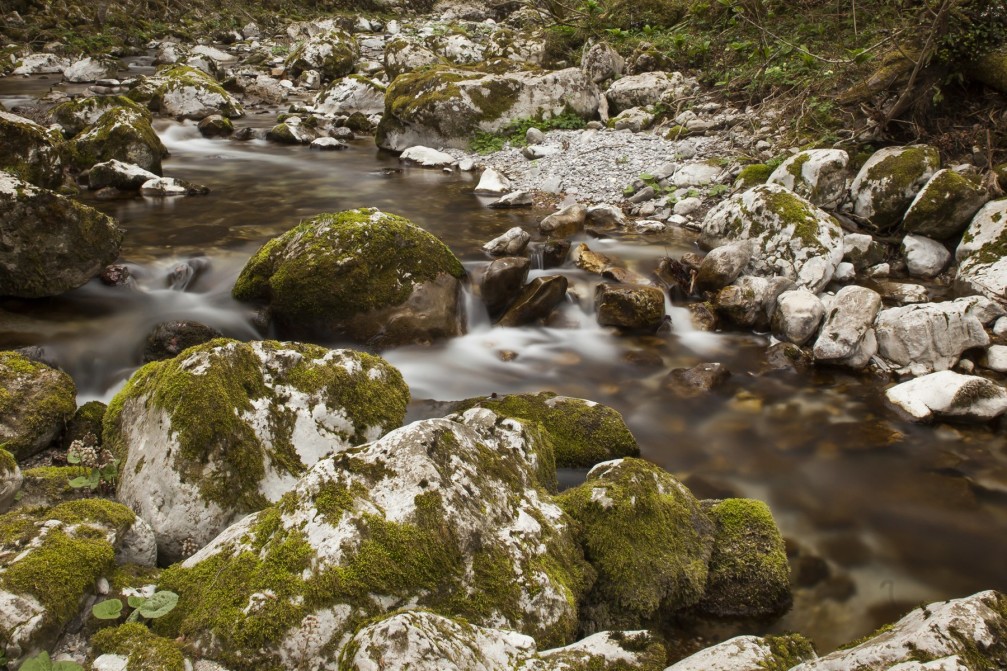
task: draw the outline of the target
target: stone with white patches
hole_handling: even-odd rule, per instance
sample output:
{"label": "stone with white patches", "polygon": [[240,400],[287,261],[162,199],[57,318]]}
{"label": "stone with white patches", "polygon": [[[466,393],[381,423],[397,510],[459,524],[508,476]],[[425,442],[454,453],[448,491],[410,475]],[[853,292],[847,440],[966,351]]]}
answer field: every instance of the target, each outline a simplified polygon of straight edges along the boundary
{"label": "stone with white patches", "polygon": [[336,27],[313,35],[297,46],[286,60],[286,65],[289,76],[295,78],[305,71],[312,70],[319,72],[325,81],[332,81],[351,73],[360,54],[358,46],[352,35]]}
{"label": "stone with white patches", "polygon": [[787,159],[775,169],[766,183],[778,184],[805,198],[816,206],[824,208],[836,208],[845,196],[849,175],[846,169],[850,159],[846,151],[835,149],[813,149],[798,152]]}
{"label": "stone with white patches", "polygon": [[500,196],[510,191],[511,187],[509,179],[503,174],[492,168],[487,168],[483,172],[477,185],[474,191],[475,195],[491,195]]}
{"label": "stone with white patches", "polygon": [[771,320],[773,334],[782,340],[803,346],[818,330],[825,315],[825,309],[820,299],[813,293],[805,289],[799,289],[784,292],[777,298],[776,307]]}
{"label": "stone with white patches", "polygon": [[894,408],[914,421],[928,421],[935,418],[954,418],[981,421],[987,421],[997,417],[1007,410],[1007,390],[986,378],[961,374],[951,371],[939,371],[897,385],[886,390],[886,397]]}
{"label": "stone with white patches", "polygon": [[413,146],[405,149],[399,157],[401,161],[412,163],[425,167],[448,167],[454,165],[456,159],[449,154],[428,147],[420,146]]}
{"label": "stone with white patches", "polygon": [[342,115],[347,116],[356,112],[366,115],[381,114],[384,110],[385,86],[374,80],[358,75],[350,75],[335,82],[315,96],[314,109],[317,113],[332,115]]}
{"label": "stone with white patches", "polygon": [[244,115],[244,110],[238,101],[219,85],[213,77],[203,71],[183,65],[177,65],[148,78],[143,86],[151,90],[152,99],[149,106],[163,115],[183,119],[200,120],[211,115],[218,114],[230,118],[240,117]]}
{"label": "stone with white patches", "polygon": [[0,108],[0,137],[4,138],[0,146],[0,169],[5,170],[37,186],[54,189],[59,187],[63,180],[62,170],[63,166],[60,156],[60,136],[29,119],[4,111]]}
{"label": "stone with white patches", "polygon": [[979,319],[969,311],[968,302],[961,299],[955,301],[911,305],[883,310],[877,316],[875,327],[880,356],[896,365],[903,374],[919,375],[953,368],[964,351],[976,347],[984,347],[989,344],[989,337]]}
{"label": "stone with white patches", "polygon": [[492,256],[512,256],[520,254],[524,251],[530,240],[531,236],[520,227],[513,227],[500,236],[490,241],[483,245],[483,250]]}
{"label": "stone with white patches", "polygon": [[88,173],[88,185],[90,189],[95,190],[110,186],[120,190],[133,191],[139,190],[147,181],[159,179],[157,175],[136,165],[113,159],[103,163],[96,164]]}
{"label": "stone with white patches", "polygon": [[277,500],[294,486],[302,473],[324,456],[376,438],[401,423],[408,394],[399,372],[377,357],[346,350],[327,350],[319,346],[270,342],[239,343],[217,340],[185,351],[180,357],[145,368],[119,395],[105,426],[113,432],[110,441],[125,456],[117,497],[148,520],[156,532],[160,557],[171,562],[183,556],[183,546],[200,548],[235,520]]}
{"label": "stone with white patches", "polygon": [[676,187],[708,186],[719,181],[724,173],[724,168],[717,163],[704,161],[695,161],[684,165],[677,169],[671,178]]}
{"label": "stone with white patches", "polygon": [[954,170],[944,169],[934,174],[918,193],[904,216],[902,228],[907,232],[929,237],[938,240],[945,240],[961,233],[978,210],[990,199],[977,176],[960,174]]}
{"label": "stone with white patches", "polygon": [[60,73],[70,65],[68,59],[49,53],[37,53],[24,56],[15,62],[15,67],[11,74],[18,76],[38,74],[55,74]]}
{"label": "stone with white patches", "polygon": [[940,168],[939,152],[934,148],[926,145],[913,145],[902,147],[886,147],[876,152],[867,160],[851,183],[850,190],[853,214],[868,220],[877,227],[882,229],[893,226],[901,221],[907,210],[920,190]]}
{"label": "stone with white patches", "polygon": [[[764,638],[749,635],[735,637],[700,651],[666,668],[665,671],[750,671],[767,668],[786,668],[801,660],[801,656],[794,659],[780,659],[774,654],[769,641]],[[814,658],[814,653],[809,644],[798,637],[790,636],[803,644],[803,659]]]}
{"label": "stone with white patches", "polygon": [[149,113],[128,106],[111,108],[104,112],[95,123],[73,138],[71,145],[76,165],[83,170],[97,163],[115,159],[126,163],[133,164],[158,176],[162,170],[161,162],[169,153],[152,128]]}
{"label": "stone with white patches", "polygon": [[967,228],[955,253],[959,265],[956,282],[964,290],[984,295],[1003,304],[1007,304],[1007,254],[1004,253],[1007,246],[1007,200],[1000,199],[986,204],[973,218]]}
{"label": "stone with white patches", "polygon": [[826,317],[825,322],[815,343],[813,352],[816,361],[858,369],[864,367],[878,349],[877,338],[874,328],[874,322],[881,305],[881,296],[876,292],[866,288],[857,286],[848,286],[840,290],[826,305]]}
{"label": "stone with white patches", "polygon": [[68,82],[79,83],[92,82],[114,76],[118,69],[118,63],[111,59],[104,59],[92,57],[86,57],[73,63],[62,71],[64,77]]}

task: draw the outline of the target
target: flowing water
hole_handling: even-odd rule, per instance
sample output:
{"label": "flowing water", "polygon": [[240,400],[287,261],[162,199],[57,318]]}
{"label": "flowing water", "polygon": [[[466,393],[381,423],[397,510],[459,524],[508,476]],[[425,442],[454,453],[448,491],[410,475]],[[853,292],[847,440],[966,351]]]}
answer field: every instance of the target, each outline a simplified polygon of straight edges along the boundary
{"label": "flowing water", "polygon": [[[828,561],[830,577],[795,592],[795,608],[770,631],[796,630],[808,634],[823,652],[867,632],[920,602],[963,596],[987,588],[1007,589],[1007,458],[1003,433],[992,428],[953,426],[921,427],[904,423],[884,407],[880,383],[835,371],[761,374],[768,337],[748,334],[708,334],[692,330],[685,309],[670,305],[674,326],[670,335],[625,338],[597,326],[590,305],[596,279],[570,266],[558,270],[570,279],[573,297],[550,327],[492,328],[477,300],[469,297],[469,334],[430,346],[403,347],[382,353],[404,373],[416,400],[411,417],[430,416],[440,407],[425,401],[447,401],[485,394],[548,390],[607,403],[622,412],[637,438],[644,456],[682,477],[700,497],[749,496],[767,501],[791,546]],[[209,196],[171,199],[84,200],[118,219],[126,234],[121,257],[137,280],[132,287],[107,287],[97,281],[57,298],[42,300],[0,299],[0,348],[39,345],[75,378],[80,400],[110,399],[139,364],[143,342],[155,323],[171,319],[192,319],[216,327],[228,336],[245,340],[272,336],[254,327],[252,310],[230,299],[230,289],[243,264],[263,242],[317,213],[371,205],[407,217],[444,240],[473,272],[488,263],[478,246],[517,224],[532,232],[544,212],[497,212],[472,193],[471,175],[401,167],[395,157],[378,151],[369,139],[354,140],[345,152],[319,152],[252,141],[201,138],[193,124],[158,121],[157,130],[171,152],[164,173],[210,186]],[[688,235],[671,233],[661,238],[626,236],[588,240],[592,247],[646,274],[666,255],[677,257],[694,248]],[[721,361],[733,372],[727,389],[698,399],[679,400],[660,390],[660,381],[669,369],[707,361]],[[46,79],[0,80],[0,98],[8,107],[25,103],[49,88]],[[172,271],[182,263],[198,270],[184,291],[171,287]],[[243,118],[240,125],[269,126],[273,112]],[[564,473],[564,481],[574,481],[583,474]]]}

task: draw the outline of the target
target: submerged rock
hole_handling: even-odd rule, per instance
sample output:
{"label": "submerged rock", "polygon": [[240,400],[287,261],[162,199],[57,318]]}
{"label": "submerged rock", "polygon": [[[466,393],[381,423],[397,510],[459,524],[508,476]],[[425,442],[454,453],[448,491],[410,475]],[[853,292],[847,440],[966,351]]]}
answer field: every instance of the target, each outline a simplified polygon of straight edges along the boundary
{"label": "submerged rock", "polygon": [[466,274],[460,262],[442,242],[402,217],[369,208],[315,216],[268,243],[245,264],[232,292],[238,300],[268,303],[273,320],[283,334],[296,337],[300,334],[330,337],[345,335],[359,341],[388,346],[453,336],[462,332],[460,281]]}
{"label": "submerged rock", "polygon": [[333,666],[342,654],[351,655],[350,636],[371,619],[405,606],[427,608],[442,616],[465,619],[473,625],[511,629],[534,638],[542,647],[569,642],[577,628],[577,604],[588,581],[589,568],[582,560],[571,530],[571,520],[540,491],[540,474],[548,475],[552,461],[549,445],[534,426],[500,418],[487,409],[473,409],[458,417],[417,422],[392,432],[377,441],[327,457],[316,464],[280,504],[241,520],[188,560],[163,572],[158,586],[180,594],[179,608],[156,624],[159,632],[172,636],[185,631],[187,642],[199,656],[242,667],[296,667],[300,660],[310,660],[310,670]]}
{"label": "submerged rock", "polygon": [[114,220],[92,208],[44,189],[40,189],[4,171],[0,171],[0,254],[0,295],[33,298],[57,295],[85,284],[118,256],[123,233]]}
{"label": "submerged rock", "polygon": [[526,285],[497,323],[501,326],[510,327],[516,327],[533,323],[546,318],[565,300],[568,287],[568,279],[562,275],[539,276]]}
{"label": "submerged rock", "polygon": [[16,458],[22,460],[44,450],[58,437],[76,410],[76,389],[73,381],[66,373],[26,358],[14,352],[0,352],[0,446]]}
{"label": "submerged rock", "polygon": [[854,215],[871,221],[874,226],[882,229],[891,227],[899,223],[921,188],[931,179],[940,167],[940,158],[937,149],[926,145],[914,145],[903,147],[886,147],[874,153],[865,163],[852,182],[850,189]]}
{"label": "submerged rock", "polygon": [[965,375],[951,371],[939,371],[899,384],[885,391],[888,401],[898,410],[914,421],[928,421],[935,418],[956,418],[966,420],[988,421],[1002,414],[1007,408],[1007,390],[994,382],[981,377]]}
{"label": "submerged rock", "polygon": [[60,153],[61,139],[58,132],[51,131],[28,119],[0,110],[0,135],[4,138],[0,146],[0,168],[25,181],[44,188],[57,188],[63,183],[62,164]]}
{"label": "submerged rock", "polygon": [[399,372],[378,357],[346,350],[329,350],[319,346],[291,343],[216,340],[187,350],[173,360],[151,363],[139,370],[110,404],[104,426],[104,444],[123,461],[117,497],[145,517],[157,532],[160,557],[165,562],[176,561],[207,543],[229,524],[276,501],[296,484],[298,477],[325,455],[374,439],[401,424],[409,394]]}
{"label": "submerged rock", "polygon": [[730,379],[731,373],[725,365],[717,362],[699,364],[689,369],[679,368],[671,370],[661,383],[662,389],[671,392],[680,398],[692,398],[704,395],[722,386]]}
{"label": "submerged rock", "polygon": [[717,247],[734,241],[751,240],[753,253],[744,273],[761,276],[785,276],[814,292],[822,290],[831,279],[843,256],[843,232],[835,218],[779,185],[761,185],[724,201],[709,212],[703,222],[701,242],[708,247]]}
{"label": "submerged rock", "polygon": [[188,348],[208,342],[214,339],[223,337],[222,333],[217,329],[195,321],[167,321],[157,325],[146,338],[143,350],[143,364],[173,358]]}
{"label": "submerged rock", "polygon": [[598,284],[595,293],[595,305],[598,323],[603,326],[611,326],[634,331],[655,331],[663,322],[665,315],[665,295],[661,288],[634,284]]}
{"label": "submerged rock", "polygon": [[550,391],[536,394],[514,394],[498,397],[468,399],[458,404],[457,411],[461,412],[473,407],[487,408],[500,416],[537,424],[547,432],[552,442],[557,466],[563,468],[587,468],[612,459],[639,456],[639,448],[635,439],[619,413],[612,408],[589,400],[556,395]]}
{"label": "submerged rock", "polygon": [[147,181],[159,179],[157,175],[136,165],[114,159],[94,165],[88,172],[88,188],[96,190],[110,186],[123,191],[138,191]]}
{"label": "submerged rock", "polygon": [[524,285],[531,265],[529,259],[522,257],[505,257],[493,261],[486,269],[480,285],[481,296],[491,317],[496,318],[514,301]]}

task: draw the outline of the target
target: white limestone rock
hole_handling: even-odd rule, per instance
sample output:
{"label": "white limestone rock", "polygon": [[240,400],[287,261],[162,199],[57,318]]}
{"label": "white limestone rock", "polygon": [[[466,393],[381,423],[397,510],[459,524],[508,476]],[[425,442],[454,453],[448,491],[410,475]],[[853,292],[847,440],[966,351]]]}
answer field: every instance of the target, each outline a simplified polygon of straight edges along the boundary
{"label": "white limestone rock", "polygon": [[379,82],[363,76],[352,74],[334,82],[330,86],[319,92],[315,99],[314,108],[318,113],[336,116],[343,115],[347,116],[356,112],[366,115],[379,114],[383,113],[385,104],[385,86]]}
{"label": "white limestone rock", "polygon": [[78,83],[86,83],[108,78],[114,76],[118,69],[118,64],[115,60],[90,57],[86,57],[73,63],[63,70],[63,78],[69,82]]}
{"label": "white limestone rock", "polygon": [[975,215],[965,232],[954,256],[959,264],[956,282],[963,290],[984,295],[1003,304],[1007,304],[1007,230],[1007,200],[1001,199],[987,204]]}
{"label": "white limestone rock", "polygon": [[62,73],[70,64],[68,59],[49,53],[36,53],[24,56],[20,58],[15,62],[15,66],[11,74],[18,76],[22,76],[38,74],[53,74]]}
{"label": "white limestone rock", "polygon": [[895,408],[911,420],[923,422],[938,418],[951,418],[986,421],[996,418],[1007,409],[1007,390],[986,378],[961,374],[953,371],[939,371],[896,385],[886,391],[886,398]]}
{"label": "white limestone rock", "polygon": [[975,347],[984,347],[989,344],[989,337],[979,319],[969,312],[967,300],[960,299],[952,302],[917,304],[883,310],[878,314],[875,325],[879,354],[886,360],[895,364],[901,373],[907,373],[915,376],[953,368],[965,350]]}
{"label": "white limestone rock", "polygon": [[88,185],[90,189],[95,190],[109,186],[126,191],[135,191],[140,189],[149,181],[159,179],[157,175],[136,165],[114,159],[94,165],[88,173]]}
{"label": "white limestone rock", "polygon": [[847,169],[849,158],[847,152],[837,149],[812,149],[798,152],[787,159],[775,169],[766,183],[778,184],[800,195],[818,207],[832,209],[837,208],[845,196],[849,177]]}
{"label": "white limestone rock", "polygon": [[425,167],[437,168],[442,167],[450,167],[456,163],[456,159],[449,154],[429,147],[421,146],[413,146],[404,150],[399,157],[401,161],[413,163]]}
{"label": "white limestone rock", "polygon": [[624,110],[634,107],[647,107],[658,103],[667,92],[680,90],[686,87],[686,80],[680,73],[674,72],[670,74],[663,72],[648,72],[639,74],[622,77],[611,84],[605,93],[611,112],[616,114]]}
{"label": "white limestone rock", "polygon": [[666,668],[665,671],[754,671],[767,668],[785,668],[803,659],[813,659],[815,656],[810,644],[799,636],[791,635],[790,638],[797,644],[793,649],[803,651],[795,655],[796,659],[792,658],[781,659],[774,653],[769,641],[764,638],[749,635],[735,637],[700,651]]}
{"label": "white limestone rock", "polygon": [[511,190],[511,184],[509,179],[504,174],[493,168],[486,168],[481,175],[478,183],[473,192],[478,195],[502,196]]}
{"label": "white limestone rock", "polygon": [[492,256],[513,256],[521,254],[527,246],[531,238],[530,234],[525,231],[520,227],[513,227],[502,235],[490,241],[483,245],[483,250]]}
{"label": "white limestone rock", "polygon": [[827,318],[815,343],[813,353],[816,361],[845,366],[856,369],[864,367],[877,352],[878,347],[876,335],[873,327],[877,314],[881,307],[881,296],[876,292],[866,288],[857,286],[847,286],[840,290],[827,306]]}
{"label": "white limestone rock", "polygon": [[814,293],[802,288],[795,290],[783,292],[777,299],[776,308],[771,321],[773,334],[781,340],[801,345],[809,341],[817,332],[825,314],[825,308],[821,300]]}
{"label": "white limestone rock", "polygon": [[900,246],[905,259],[910,276],[928,278],[935,277],[942,272],[951,259],[951,254],[943,244],[932,239],[917,235],[910,234],[905,236]]}

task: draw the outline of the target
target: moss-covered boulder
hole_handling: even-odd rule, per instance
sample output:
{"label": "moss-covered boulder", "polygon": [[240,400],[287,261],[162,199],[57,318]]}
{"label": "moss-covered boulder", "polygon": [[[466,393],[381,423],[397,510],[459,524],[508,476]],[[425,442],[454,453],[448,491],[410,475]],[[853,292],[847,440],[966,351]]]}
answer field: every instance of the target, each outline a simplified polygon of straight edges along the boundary
{"label": "moss-covered boulder", "polygon": [[87,477],[90,469],[80,466],[42,466],[26,469],[22,472],[23,480],[20,491],[20,495],[13,508],[49,507],[65,502],[89,497],[92,493],[84,488],[75,488],[70,486],[70,481],[79,477]]}
{"label": "moss-covered boulder", "polygon": [[966,228],[975,214],[988,201],[988,194],[977,176],[959,174],[952,170],[944,169],[938,171],[923,187],[912,202],[904,216],[902,227],[905,232],[924,236],[937,240],[946,240],[959,234]]}
{"label": "moss-covered boulder", "polygon": [[610,407],[588,400],[556,395],[553,391],[535,394],[515,394],[498,397],[481,397],[462,401],[456,406],[459,412],[474,407],[488,408],[498,415],[536,423],[546,431],[553,445],[557,466],[568,468],[588,468],[603,461],[625,457],[639,456],[639,446],[619,412]]}
{"label": "moss-covered boulder", "polygon": [[827,208],[836,208],[845,197],[849,178],[847,168],[850,156],[845,151],[837,149],[813,149],[798,152],[787,159],[775,169],[769,177],[767,182],[778,184],[793,191],[818,207]]}
{"label": "moss-covered boulder", "polygon": [[789,635],[760,637],[748,635],[735,637],[700,651],[668,667],[666,671],[753,671],[757,669],[785,671],[804,661],[816,659],[816,655],[812,643],[798,633]]}
{"label": "moss-covered boulder", "polygon": [[122,95],[112,96],[94,96],[72,99],[59,104],[52,108],[49,113],[50,122],[60,125],[66,138],[72,138],[88,127],[96,123],[103,114],[111,109],[120,108],[126,108],[145,116],[150,121],[150,113],[145,107]]}
{"label": "moss-covered boulder", "polygon": [[901,147],[888,147],[875,152],[864,164],[850,185],[850,193],[853,214],[869,221],[875,226],[882,229],[893,227],[899,223],[919,191],[940,168],[940,158],[937,148],[925,145],[912,145]]}
{"label": "moss-covered boulder", "polygon": [[99,401],[89,401],[77,408],[72,417],[67,423],[61,442],[62,449],[68,449],[73,441],[79,440],[84,441],[89,434],[94,438],[93,444],[100,445],[102,430],[103,417],[107,406]]}
{"label": "moss-covered boulder", "polygon": [[352,73],[359,55],[359,49],[353,36],[341,29],[333,29],[310,37],[295,48],[286,60],[286,66],[289,76],[295,79],[305,71],[314,70],[320,74],[324,81],[332,81]]}
{"label": "moss-covered boulder", "polygon": [[585,556],[597,573],[597,581],[585,600],[581,615],[582,625],[587,631],[637,627],[656,620],[659,616],[688,608],[700,602],[705,593],[714,541],[714,525],[696,498],[671,475],[658,467],[638,459],[623,459],[599,464],[589,472],[586,482],[561,494],[557,499],[560,505],[579,525],[579,535]]}
{"label": "moss-covered boulder", "polygon": [[648,632],[602,632],[565,647],[537,652],[534,638],[513,631],[475,626],[463,620],[452,619],[426,610],[404,610],[363,627],[345,648],[341,668],[351,671],[362,671],[378,668],[388,671],[466,671],[477,669],[488,671],[546,671],[588,669],[595,671],[661,671],[665,665],[665,648]]}
{"label": "moss-covered boulder", "polygon": [[508,628],[535,638],[542,647],[570,642],[578,625],[577,604],[590,577],[565,516],[539,487],[540,472],[552,459],[550,446],[537,427],[502,418],[485,409],[473,409],[458,417],[419,421],[392,432],[377,441],[325,457],[277,505],[241,520],[188,560],[164,571],[158,587],[180,593],[179,607],[155,624],[155,631],[170,636],[184,635],[198,655],[245,669],[295,668],[301,659],[311,660],[312,668],[334,667],[337,659],[352,655],[348,638],[370,619],[406,606],[417,606],[480,626]]}
{"label": "moss-covered boulder", "polygon": [[58,437],[76,409],[76,390],[72,379],[61,371],[28,359],[14,352],[0,352],[0,445],[17,459],[22,460],[43,450]]}
{"label": "moss-covered boulder", "polygon": [[955,283],[961,291],[984,295],[1003,304],[1007,303],[1007,198],[985,204],[973,218],[967,228],[955,253],[955,257],[959,265]]}
{"label": "moss-covered boulder", "polygon": [[232,289],[235,299],[269,304],[271,317],[284,337],[348,337],[380,347],[453,336],[462,333],[460,283],[466,272],[454,254],[435,237],[401,217],[368,208],[315,216],[267,243],[247,263]]}
{"label": "moss-covered boulder", "polygon": [[726,499],[703,506],[716,527],[715,538],[704,597],[697,607],[697,611],[720,618],[765,618],[783,614],[791,605],[790,572],[783,539],[767,505],[761,501],[746,499]]}
{"label": "moss-covered boulder", "polygon": [[0,110],[0,134],[4,139],[0,146],[0,168],[7,171],[28,182],[40,187],[56,189],[62,184],[63,178],[60,151],[61,139],[58,132],[53,132],[26,118]]}
{"label": "moss-covered boulder", "polygon": [[984,591],[968,597],[928,604],[914,609],[893,625],[884,627],[865,641],[835,651],[818,659],[795,666],[790,671],[886,671],[897,668],[909,671],[936,669],[1007,669],[1007,595],[993,591]]}
{"label": "moss-covered boulder", "polygon": [[82,131],[69,142],[69,151],[73,164],[79,169],[84,170],[98,163],[115,159],[128,164],[132,164],[158,175],[162,174],[161,160],[168,156],[168,152],[152,128],[149,114],[126,107],[115,107],[102,114],[94,124]]}
{"label": "moss-covered boulder", "polygon": [[38,188],[4,171],[0,171],[0,254],[0,295],[33,298],[57,295],[84,284],[117,258],[123,233],[114,220],[92,208],[48,190]]}
{"label": "moss-covered boulder", "polygon": [[550,118],[566,113],[573,113],[587,119],[596,117],[599,104],[599,92],[578,67],[551,72],[525,71],[496,74],[449,66],[435,66],[398,76],[386,90],[384,115],[378,127],[376,141],[379,147],[399,151],[415,145],[466,148],[475,132],[498,132],[515,120],[523,118]]}
{"label": "moss-covered boulder", "polygon": [[206,117],[216,114],[231,118],[244,116],[244,110],[240,103],[232,96],[210,75],[198,69],[183,65],[175,65],[159,72],[148,80],[136,93],[136,97],[147,102],[150,109],[162,115],[182,119],[201,120]]}
{"label": "moss-covered boulder", "polygon": [[14,502],[23,484],[23,475],[14,456],[7,450],[0,448],[0,513],[6,512]]}
{"label": "moss-covered boulder", "polygon": [[134,554],[133,545],[150,539],[150,531],[127,507],[102,499],[85,499],[66,503],[47,509],[26,509],[13,511],[0,516],[0,553],[4,558],[0,571],[0,634],[5,642],[8,662],[14,664],[53,644],[67,625],[92,603],[97,579],[111,575],[117,563],[128,561]]}
{"label": "moss-covered boulder", "polygon": [[317,113],[347,116],[356,112],[366,115],[380,114],[384,111],[385,91],[386,87],[378,82],[360,75],[350,75],[333,83],[318,93],[314,102],[314,108]]}
{"label": "moss-covered boulder", "polygon": [[100,629],[91,639],[90,643],[96,655],[115,655],[125,659],[127,664],[126,669],[141,671],[183,671],[187,668],[186,661],[179,644],[172,640],[157,636],[143,623],[126,623],[118,626]]}
{"label": "moss-covered boulder", "polygon": [[711,249],[736,241],[751,240],[753,253],[742,274],[766,277],[783,276],[814,292],[822,290],[829,282],[843,257],[844,248],[842,228],[835,218],[779,184],[765,184],[736,195],[720,203],[707,214],[702,225],[701,244]]}
{"label": "moss-covered boulder", "polygon": [[986,53],[964,64],[965,72],[969,77],[986,85],[1002,93],[1007,93],[1007,47],[1002,46]]}
{"label": "moss-covered boulder", "polygon": [[279,500],[306,470],[326,454],[376,439],[403,422],[409,392],[397,370],[378,357],[348,350],[331,350],[315,345],[266,341],[248,343],[220,339],[188,349],[174,359],[148,364],[139,370],[110,404],[105,417],[104,445],[121,459],[118,499],[149,520],[157,534],[161,560],[174,562],[200,548],[235,520]]}
{"label": "moss-covered boulder", "polygon": [[440,63],[440,57],[423,42],[419,39],[401,35],[393,38],[386,43],[383,55],[385,70],[392,79],[407,73]]}

